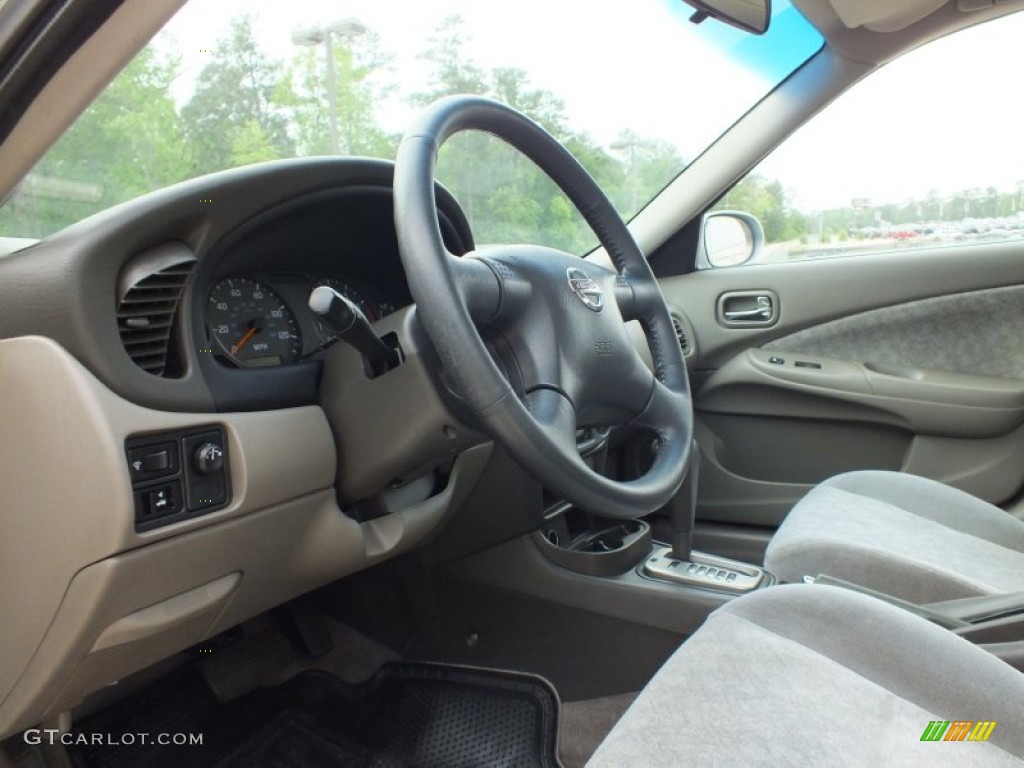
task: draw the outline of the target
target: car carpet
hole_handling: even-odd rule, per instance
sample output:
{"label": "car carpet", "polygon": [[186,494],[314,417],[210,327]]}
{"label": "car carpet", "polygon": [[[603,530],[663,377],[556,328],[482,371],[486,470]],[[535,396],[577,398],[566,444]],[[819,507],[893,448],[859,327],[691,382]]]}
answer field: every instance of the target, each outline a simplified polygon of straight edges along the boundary
{"label": "car carpet", "polygon": [[[197,669],[191,666],[88,720],[70,733],[72,763],[82,768],[292,768],[432,766],[480,766],[557,768],[559,699],[551,684],[531,675],[446,665],[393,662],[386,664],[368,681],[354,687],[323,671],[308,671],[275,688],[262,688],[228,703],[219,703],[210,695]],[[144,733],[154,740],[158,734],[202,734],[202,745],[163,746],[143,745],[135,734]]]}

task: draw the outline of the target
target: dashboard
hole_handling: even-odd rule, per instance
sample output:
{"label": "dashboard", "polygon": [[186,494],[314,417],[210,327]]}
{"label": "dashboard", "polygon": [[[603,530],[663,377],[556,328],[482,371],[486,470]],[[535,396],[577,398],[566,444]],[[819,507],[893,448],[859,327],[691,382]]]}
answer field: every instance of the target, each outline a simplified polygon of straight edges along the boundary
{"label": "dashboard", "polygon": [[[6,618],[0,666],[0,737],[68,711],[92,692],[294,597],[409,550],[426,540],[469,495],[490,462],[492,447],[450,412],[433,379],[432,350],[421,342],[395,233],[390,162],[339,157],[299,159],[258,164],[191,180],[118,205],[0,259],[0,383],[6,406],[0,410],[0,486],[11,491],[3,532],[0,582],[31,585],[31,601],[20,592],[0,591],[0,615]],[[355,349],[328,341],[307,303],[310,291],[327,284],[353,301],[380,330],[400,334],[404,363],[382,377],[369,378]],[[473,247],[469,224],[452,195],[438,187],[439,228],[450,253],[463,255]]]}
{"label": "dashboard", "polygon": [[[165,411],[199,413],[260,411],[317,404],[326,337],[307,305],[310,289],[326,283],[353,300],[374,323],[413,304],[395,233],[392,191],[393,164],[384,161],[340,157],[306,158],[253,165],[191,180],[121,204],[0,261],[0,279],[9,290],[0,306],[0,337],[41,336],[55,340],[113,392],[135,404]],[[475,247],[465,213],[447,191],[438,186],[439,227],[448,251],[461,256]],[[36,286],[47,284],[44,302]]]}

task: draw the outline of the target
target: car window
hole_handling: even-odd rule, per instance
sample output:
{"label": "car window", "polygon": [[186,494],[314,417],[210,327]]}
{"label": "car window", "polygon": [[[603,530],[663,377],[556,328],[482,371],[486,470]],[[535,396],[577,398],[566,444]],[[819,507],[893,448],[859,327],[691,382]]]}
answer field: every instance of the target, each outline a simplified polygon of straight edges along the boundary
{"label": "car window", "polygon": [[[298,156],[353,155],[393,159],[402,133],[423,106],[439,96],[466,92],[496,98],[532,116],[575,154],[625,216],[631,216],[746,110],[822,46],[822,38],[787,0],[774,2],[772,28],[757,38],[710,19],[694,25],[692,9],[683,2],[587,5],[526,0],[513,5],[454,0],[405,1],[349,0],[340,6],[327,0],[191,0],[103,93],[41,161],[0,210],[0,236],[43,237],[111,205],[182,180],[251,163]],[[464,207],[478,242],[534,242],[579,253],[591,247],[592,235],[570,203],[536,169],[508,147],[481,136],[459,136],[443,149],[437,175]]]}
{"label": "car window", "polygon": [[753,262],[773,262],[846,256],[1024,239],[1024,153],[1017,135],[1021,109],[1013,86],[1020,63],[1020,41],[1024,35],[1024,13],[997,22],[983,24],[927,45],[896,60],[858,84],[791,137],[723,197],[714,207],[719,210],[745,211],[756,216],[764,228],[765,244]]}

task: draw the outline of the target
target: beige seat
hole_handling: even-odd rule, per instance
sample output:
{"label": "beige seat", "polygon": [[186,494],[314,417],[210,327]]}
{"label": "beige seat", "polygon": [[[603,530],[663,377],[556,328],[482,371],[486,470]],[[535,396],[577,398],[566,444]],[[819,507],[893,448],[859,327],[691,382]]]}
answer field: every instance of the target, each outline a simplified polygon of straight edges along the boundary
{"label": "beige seat", "polygon": [[839,475],[818,485],[795,505],[769,544],[764,565],[783,581],[798,582],[806,575],[826,574],[920,604],[950,599],[1024,591],[1024,523],[1003,510],[956,489],[928,479],[895,472],[863,471]]}
{"label": "beige seat", "polygon": [[[835,587],[816,585],[781,585],[738,598],[712,614],[704,626],[675,653],[648,684],[587,764],[592,768],[622,768],[660,766],[786,767],[849,766],[1024,766],[1024,728],[1020,728],[1020,713],[1024,707],[1024,675],[968,641],[915,615],[871,597]],[[958,726],[954,734],[988,731],[977,722],[996,723],[987,741],[925,742],[920,740],[933,721],[972,722],[971,726]]]}

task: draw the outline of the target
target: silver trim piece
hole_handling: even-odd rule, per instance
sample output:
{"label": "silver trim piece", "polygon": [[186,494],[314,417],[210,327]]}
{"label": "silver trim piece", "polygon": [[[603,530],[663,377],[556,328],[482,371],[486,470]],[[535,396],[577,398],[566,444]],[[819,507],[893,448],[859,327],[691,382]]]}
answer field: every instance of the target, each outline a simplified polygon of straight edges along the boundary
{"label": "silver trim piece", "polygon": [[713,555],[693,551],[689,561],[681,561],[673,558],[669,547],[664,547],[655,550],[642,565],[641,573],[649,578],[689,586],[700,587],[738,594],[752,591],[761,585],[765,577],[765,572],[757,566]]}
{"label": "silver trim piece", "polygon": [[773,307],[770,298],[766,296],[758,296],[756,299],[758,309],[725,311],[724,314],[727,320],[748,320],[759,319],[767,321],[772,318]]}

